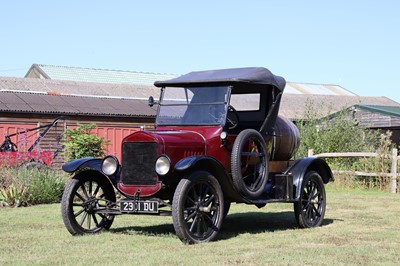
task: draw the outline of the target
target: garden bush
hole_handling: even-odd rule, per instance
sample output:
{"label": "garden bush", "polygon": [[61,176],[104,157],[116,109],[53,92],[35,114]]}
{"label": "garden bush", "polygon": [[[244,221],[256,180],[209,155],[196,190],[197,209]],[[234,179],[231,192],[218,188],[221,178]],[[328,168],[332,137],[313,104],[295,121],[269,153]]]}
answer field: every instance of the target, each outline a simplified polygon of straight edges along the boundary
{"label": "garden bush", "polygon": [[308,102],[304,116],[304,120],[298,122],[297,125],[300,131],[301,139],[298,155],[301,157],[307,156],[309,149],[314,149],[314,154],[323,153],[346,152],[371,152],[376,150],[379,145],[379,138],[380,132],[360,127],[355,119],[347,116],[347,110],[345,109],[339,112],[334,116],[327,116],[324,118],[318,118],[318,106],[312,102]]}
{"label": "garden bush", "polygon": [[[12,207],[25,206],[39,204],[55,203],[60,202],[65,184],[69,176],[60,170],[47,167],[26,167],[27,164],[16,166],[7,166],[7,162],[3,162],[0,166],[0,207],[8,206]],[[95,128],[96,124],[79,125],[76,129],[66,131],[66,160],[69,160],[86,157],[99,157],[104,156],[105,147],[107,140],[98,136],[91,134],[91,130]]]}
{"label": "garden bush", "polygon": [[60,202],[65,183],[67,179],[67,175],[59,170],[52,169],[47,167],[41,168],[14,167],[0,166],[0,207],[8,206],[12,207],[25,206],[37,204],[43,204]]}
{"label": "garden bush", "polygon": [[[333,170],[357,171],[371,173],[388,173],[391,168],[391,159],[384,156],[390,155],[394,145],[391,141],[391,131],[383,133],[377,130],[360,127],[355,119],[348,115],[348,110],[345,109],[339,112],[334,116],[325,116],[325,118],[319,118],[318,111],[318,105],[308,101],[306,110],[304,115],[305,119],[297,122],[301,137],[301,143],[297,155],[299,158],[308,156],[308,149],[314,149],[314,154],[325,153],[354,152],[376,152],[379,156],[375,158],[326,158],[326,160]],[[354,175],[342,174],[336,176],[343,179],[342,182],[350,187],[368,188],[366,189],[376,188],[380,190],[387,190],[389,186],[390,178],[382,176],[374,177],[359,177],[355,179]]]}
{"label": "garden bush", "polygon": [[90,124],[81,124],[75,129],[68,129],[65,134],[66,136],[66,160],[70,160],[87,157],[101,157],[105,155],[105,146],[108,141],[91,133],[91,132],[96,126],[96,124],[92,123]]}

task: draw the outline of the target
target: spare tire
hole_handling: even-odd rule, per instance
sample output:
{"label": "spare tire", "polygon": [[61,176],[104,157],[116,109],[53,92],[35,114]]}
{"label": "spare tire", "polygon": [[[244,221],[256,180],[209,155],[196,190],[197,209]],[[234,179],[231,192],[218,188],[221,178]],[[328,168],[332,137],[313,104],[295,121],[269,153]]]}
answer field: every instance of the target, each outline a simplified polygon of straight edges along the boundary
{"label": "spare tire", "polygon": [[267,151],[265,140],[259,132],[253,129],[246,129],[239,133],[234,143],[231,156],[231,172],[234,185],[237,190],[245,197],[251,199],[255,199],[261,196],[267,183],[268,175],[268,167],[269,155]]}

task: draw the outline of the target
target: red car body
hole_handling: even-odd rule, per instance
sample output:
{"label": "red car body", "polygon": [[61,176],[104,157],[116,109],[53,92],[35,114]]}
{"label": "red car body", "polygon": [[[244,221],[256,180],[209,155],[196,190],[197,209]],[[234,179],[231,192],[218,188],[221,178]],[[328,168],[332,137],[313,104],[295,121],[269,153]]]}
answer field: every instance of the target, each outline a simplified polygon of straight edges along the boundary
{"label": "red car body", "polygon": [[[193,72],[174,79],[154,83],[162,89],[159,103],[149,97],[149,107],[158,104],[155,130],[135,132],[122,140],[122,162],[110,155],[103,159],[83,158],[66,163],[63,167],[64,171],[75,174],[64,191],[62,202],[63,221],[70,234],[96,233],[109,228],[115,215],[126,214],[172,214],[174,227],[177,235],[184,243],[199,243],[214,240],[232,203],[245,203],[262,207],[271,202],[293,202],[296,219],[300,227],[310,228],[322,225],[326,202],[324,184],[334,180],[332,172],[324,160],[317,158],[306,158],[292,160],[300,141],[299,131],[291,121],[278,115],[280,101],[286,82],[282,77],[276,76],[264,68],[241,68]],[[121,192],[122,198],[117,201],[114,188]]]}

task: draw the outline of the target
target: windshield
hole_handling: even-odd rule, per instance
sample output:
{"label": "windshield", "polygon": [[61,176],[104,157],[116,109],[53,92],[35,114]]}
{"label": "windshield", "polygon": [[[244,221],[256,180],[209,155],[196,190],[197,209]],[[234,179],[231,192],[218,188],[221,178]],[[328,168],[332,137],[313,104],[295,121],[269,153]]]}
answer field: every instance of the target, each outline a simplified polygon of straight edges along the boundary
{"label": "windshield", "polygon": [[156,122],[157,125],[224,125],[226,120],[228,94],[230,90],[228,86],[219,86],[217,87],[194,87],[184,88],[168,87],[163,89],[157,115]]}

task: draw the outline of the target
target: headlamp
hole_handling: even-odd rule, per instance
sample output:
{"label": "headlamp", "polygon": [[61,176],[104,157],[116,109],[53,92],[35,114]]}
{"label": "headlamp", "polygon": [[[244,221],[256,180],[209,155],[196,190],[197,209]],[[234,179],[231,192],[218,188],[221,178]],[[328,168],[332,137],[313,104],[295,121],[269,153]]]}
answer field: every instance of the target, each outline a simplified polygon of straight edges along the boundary
{"label": "headlamp", "polygon": [[165,155],[161,155],[156,161],[155,168],[156,173],[160,175],[165,175],[170,171],[171,163],[170,159]]}
{"label": "headlamp", "polygon": [[103,173],[109,176],[115,174],[118,168],[118,160],[116,157],[112,156],[108,156],[104,158],[102,164],[102,169]]}

